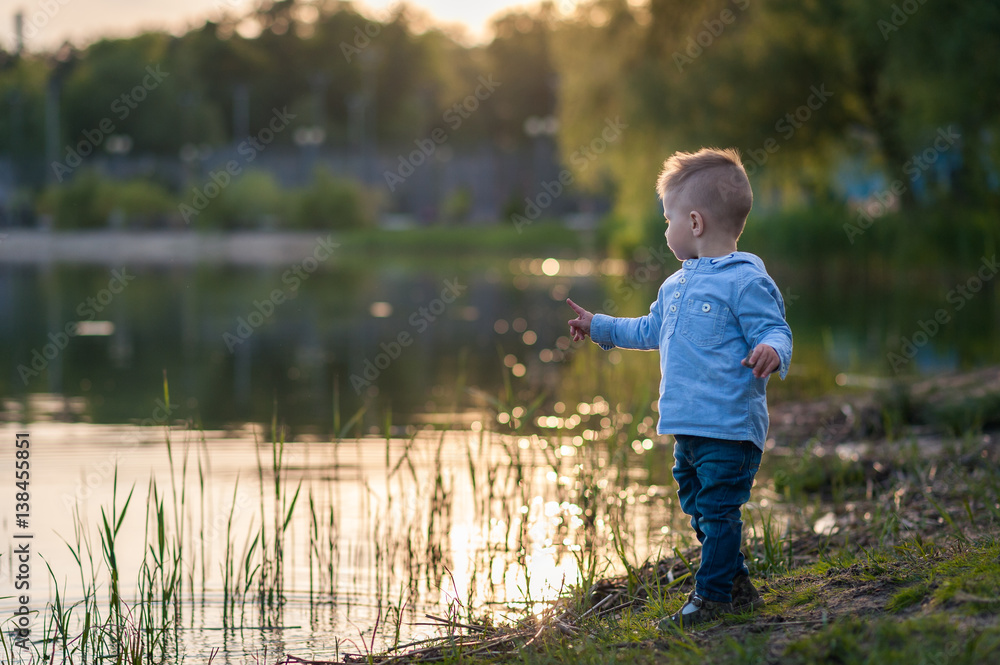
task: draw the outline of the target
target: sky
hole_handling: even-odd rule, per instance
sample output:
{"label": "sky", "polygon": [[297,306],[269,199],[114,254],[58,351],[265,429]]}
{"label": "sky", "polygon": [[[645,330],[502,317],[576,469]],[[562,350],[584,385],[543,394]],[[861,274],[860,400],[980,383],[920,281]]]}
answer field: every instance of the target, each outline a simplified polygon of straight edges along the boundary
{"label": "sky", "polygon": [[[0,0],[0,47],[11,51],[14,47],[14,15],[20,9],[25,15],[26,47],[30,50],[50,50],[69,40],[79,46],[102,36],[126,36],[148,29],[163,29],[180,32],[222,12],[243,9],[255,4],[256,0]],[[411,0],[410,4],[425,10],[438,22],[464,25],[472,42],[489,39],[488,24],[490,18],[505,9],[533,4],[533,0]],[[398,0],[364,0],[354,4],[372,17],[382,17]],[[572,5],[574,0],[561,0],[561,4]]]}

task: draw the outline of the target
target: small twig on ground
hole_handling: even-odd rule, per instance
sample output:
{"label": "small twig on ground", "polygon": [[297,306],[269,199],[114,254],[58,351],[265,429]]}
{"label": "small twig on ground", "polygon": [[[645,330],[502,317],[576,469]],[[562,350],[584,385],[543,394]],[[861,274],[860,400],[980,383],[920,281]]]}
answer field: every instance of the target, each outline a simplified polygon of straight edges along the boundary
{"label": "small twig on ground", "polygon": [[487,627],[460,623],[444,618],[428,614],[424,614],[425,618],[431,619],[433,623],[415,623],[410,625],[429,626],[439,626],[444,625],[458,627],[474,631],[483,632],[489,629]]}

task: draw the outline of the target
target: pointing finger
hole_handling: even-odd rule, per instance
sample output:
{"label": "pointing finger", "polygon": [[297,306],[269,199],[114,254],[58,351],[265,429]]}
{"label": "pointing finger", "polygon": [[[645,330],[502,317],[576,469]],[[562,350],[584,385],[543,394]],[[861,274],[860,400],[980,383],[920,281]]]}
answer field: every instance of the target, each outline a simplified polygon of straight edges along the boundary
{"label": "pointing finger", "polygon": [[572,299],[567,298],[567,303],[577,314],[582,316],[586,311],[578,305],[571,300]]}

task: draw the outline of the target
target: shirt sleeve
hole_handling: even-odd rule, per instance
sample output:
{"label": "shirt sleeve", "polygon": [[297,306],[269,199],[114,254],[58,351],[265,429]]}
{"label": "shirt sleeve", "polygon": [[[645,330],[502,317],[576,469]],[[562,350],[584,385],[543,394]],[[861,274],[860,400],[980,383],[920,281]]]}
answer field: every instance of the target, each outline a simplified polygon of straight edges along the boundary
{"label": "shirt sleeve", "polygon": [[739,297],[737,316],[741,328],[750,350],[763,343],[771,346],[778,354],[780,361],[779,373],[782,380],[786,377],[791,360],[792,348],[792,332],[785,319],[785,309],[782,297],[775,284],[770,279],[761,277],[753,280],[745,286]]}
{"label": "shirt sleeve", "polygon": [[634,318],[618,317],[613,317],[601,314],[595,314],[592,320],[590,334],[593,341],[606,350],[616,347],[629,349],[650,350],[659,348],[662,319],[660,311],[660,301],[658,297],[650,306],[650,313],[646,316]]}

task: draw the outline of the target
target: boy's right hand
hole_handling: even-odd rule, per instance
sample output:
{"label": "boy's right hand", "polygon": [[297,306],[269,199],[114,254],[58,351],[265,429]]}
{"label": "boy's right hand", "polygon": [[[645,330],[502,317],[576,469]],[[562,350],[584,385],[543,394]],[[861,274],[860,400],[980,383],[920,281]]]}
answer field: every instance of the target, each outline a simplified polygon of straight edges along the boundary
{"label": "boy's right hand", "polygon": [[591,323],[594,315],[576,304],[571,299],[567,298],[567,302],[572,309],[577,313],[578,317],[569,321],[571,336],[574,341],[582,341],[590,333]]}

